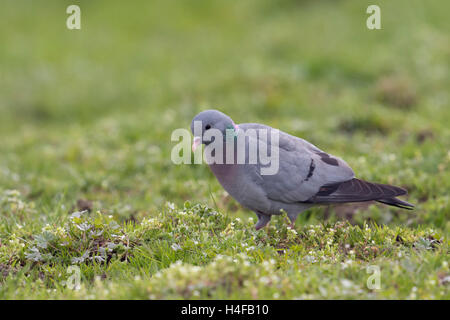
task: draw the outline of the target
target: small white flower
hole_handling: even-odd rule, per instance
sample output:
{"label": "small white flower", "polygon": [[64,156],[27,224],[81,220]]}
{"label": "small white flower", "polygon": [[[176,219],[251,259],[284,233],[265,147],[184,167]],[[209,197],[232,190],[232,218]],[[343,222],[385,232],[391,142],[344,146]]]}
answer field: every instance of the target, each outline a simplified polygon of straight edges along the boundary
{"label": "small white flower", "polygon": [[343,279],[342,278],[341,283],[344,288],[351,288],[353,286],[353,282],[347,279]]}
{"label": "small white flower", "polygon": [[170,210],[174,210],[175,208],[175,204],[171,202],[167,202],[167,206]]}

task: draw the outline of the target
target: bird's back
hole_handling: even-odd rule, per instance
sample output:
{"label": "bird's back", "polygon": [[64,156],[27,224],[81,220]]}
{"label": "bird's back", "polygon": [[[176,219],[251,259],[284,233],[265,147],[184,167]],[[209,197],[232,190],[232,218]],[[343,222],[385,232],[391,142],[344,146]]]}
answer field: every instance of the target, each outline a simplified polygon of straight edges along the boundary
{"label": "bird's back", "polygon": [[265,191],[268,198],[272,200],[288,203],[292,203],[306,201],[317,193],[322,185],[346,181],[354,178],[354,172],[345,161],[337,157],[331,156],[307,141],[303,139],[290,135],[284,132],[265,125],[253,123],[245,123],[238,126],[244,131],[251,129],[260,130],[266,130],[268,134],[260,134],[258,137],[259,143],[267,143],[267,151],[274,143],[272,134],[278,135],[278,171],[272,175],[263,175],[257,170],[250,171],[253,175],[257,174],[260,185]]}

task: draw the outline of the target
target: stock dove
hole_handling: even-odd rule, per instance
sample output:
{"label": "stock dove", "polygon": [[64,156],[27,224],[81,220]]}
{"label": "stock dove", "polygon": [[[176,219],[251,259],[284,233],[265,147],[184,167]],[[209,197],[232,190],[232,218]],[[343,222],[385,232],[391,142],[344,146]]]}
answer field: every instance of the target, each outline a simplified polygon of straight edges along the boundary
{"label": "stock dove", "polygon": [[[272,215],[280,215],[283,209],[287,214],[293,226],[298,214],[313,206],[352,202],[361,202],[374,200],[385,204],[405,209],[412,209],[414,205],[396,198],[398,196],[406,195],[407,191],[402,188],[390,185],[369,182],[356,178],[353,171],[345,161],[339,158],[328,154],[307,141],[262,124],[252,123],[247,123],[236,125],[230,117],[217,110],[206,110],[195,116],[191,124],[191,130],[195,136],[192,147],[194,151],[201,144],[210,145],[215,139],[206,139],[208,131],[214,129],[223,135],[223,161],[216,161],[209,164],[211,170],[225,190],[240,204],[256,213],[258,220],[255,226],[256,230],[263,228],[270,220]],[[256,161],[251,161],[252,144],[257,145],[259,150],[263,147],[271,151],[272,143],[272,136],[275,132],[278,136],[277,152],[278,170],[273,174],[262,174],[262,168],[267,167],[262,164],[259,154]],[[236,162],[239,152],[238,143],[233,144],[235,153],[232,163],[226,163],[227,148],[230,144],[226,134],[232,132],[236,138],[244,134],[245,140],[245,163]],[[246,135],[252,130],[258,132],[258,136]],[[197,129],[194,122],[198,122]],[[219,154],[220,149],[214,151]],[[216,159],[221,159],[219,155]]]}

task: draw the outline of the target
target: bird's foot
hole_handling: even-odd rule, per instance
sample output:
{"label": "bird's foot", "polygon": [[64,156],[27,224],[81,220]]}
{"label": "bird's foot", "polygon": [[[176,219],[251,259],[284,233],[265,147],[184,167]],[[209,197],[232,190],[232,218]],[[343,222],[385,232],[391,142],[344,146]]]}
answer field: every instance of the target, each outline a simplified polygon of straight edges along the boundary
{"label": "bird's foot", "polygon": [[260,214],[262,213],[257,213],[258,219],[257,224],[256,222],[255,228],[257,231],[266,226],[269,222],[271,218],[271,216],[270,215]]}
{"label": "bird's foot", "polygon": [[298,214],[293,214],[289,215],[288,213],[288,216],[290,224],[287,226],[290,227],[288,228],[295,229],[295,222],[297,218]]}

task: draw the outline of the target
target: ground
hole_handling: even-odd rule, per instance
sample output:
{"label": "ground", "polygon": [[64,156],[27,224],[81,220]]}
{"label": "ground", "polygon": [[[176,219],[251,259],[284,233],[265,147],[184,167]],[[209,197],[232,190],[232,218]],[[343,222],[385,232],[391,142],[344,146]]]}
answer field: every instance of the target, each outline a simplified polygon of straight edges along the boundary
{"label": "ground", "polygon": [[[376,1],[381,8],[382,30],[366,29],[366,8],[374,1],[215,1],[139,2],[133,7],[121,1],[77,1],[82,10],[82,30],[68,30],[65,25],[67,1],[47,1],[46,5],[8,0],[3,3],[0,15],[0,115],[0,299],[121,298],[126,299],[191,298],[308,299],[312,298],[413,299],[450,299],[449,241],[450,137],[449,69],[450,51],[449,1]],[[174,165],[171,159],[173,129],[188,128],[193,115],[206,108],[219,108],[238,122],[262,122],[308,140],[325,151],[345,159],[361,179],[401,186],[409,190],[406,200],[417,205],[413,212],[372,203],[313,208],[299,216],[294,229],[289,229],[285,216],[274,218],[267,228],[255,232],[256,216],[239,205],[224,192],[206,165]]]}

